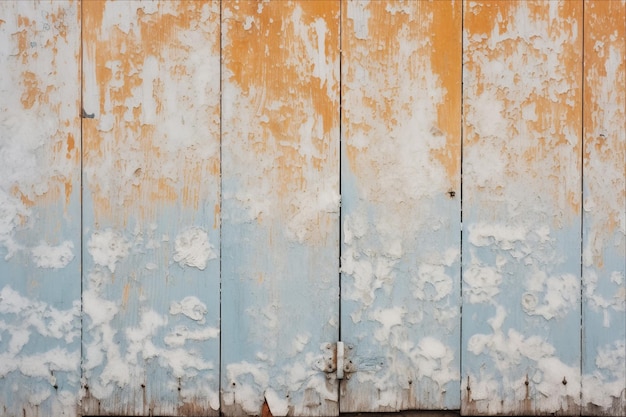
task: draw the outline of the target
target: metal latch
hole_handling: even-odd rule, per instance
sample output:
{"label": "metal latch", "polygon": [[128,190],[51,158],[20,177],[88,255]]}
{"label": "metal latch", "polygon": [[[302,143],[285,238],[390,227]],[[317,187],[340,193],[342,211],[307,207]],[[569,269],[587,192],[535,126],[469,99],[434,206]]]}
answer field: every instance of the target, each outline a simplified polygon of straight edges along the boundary
{"label": "metal latch", "polygon": [[339,341],[334,345],[328,343],[325,347],[326,354],[325,359],[325,364],[323,367],[324,372],[327,373],[327,378],[331,378],[332,373],[336,373],[335,376],[337,380],[346,379],[350,379],[350,374],[354,372],[355,368],[352,361],[349,357],[350,356],[346,351],[351,351],[353,346],[346,346],[343,341]]}

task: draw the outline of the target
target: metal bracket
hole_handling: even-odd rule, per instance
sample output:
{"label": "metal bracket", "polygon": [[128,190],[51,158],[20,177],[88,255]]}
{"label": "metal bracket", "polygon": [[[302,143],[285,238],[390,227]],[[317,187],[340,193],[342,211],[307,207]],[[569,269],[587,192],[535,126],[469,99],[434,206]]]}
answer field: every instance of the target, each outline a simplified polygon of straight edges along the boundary
{"label": "metal bracket", "polygon": [[352,346],[348,345],[341,341],[339,341],[334,345],[329,343],[324,346],[325,355],[323,363],[320,367],[327,375],[330,380],[332,374],[335,373],[335,377],[337,380],[350,379],[350,374],[356,371],[356,368],[353,363],[349,358],[349,351],[353,350]]}

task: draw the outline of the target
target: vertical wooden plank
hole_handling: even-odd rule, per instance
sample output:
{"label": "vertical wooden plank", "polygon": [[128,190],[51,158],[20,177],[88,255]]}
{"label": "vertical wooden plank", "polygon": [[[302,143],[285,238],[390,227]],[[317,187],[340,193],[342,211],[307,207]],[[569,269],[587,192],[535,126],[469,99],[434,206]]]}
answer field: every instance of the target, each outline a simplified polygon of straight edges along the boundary
{"label": "vertical wooden plank", "polygon": [[572,415],[579,412],[580,382],[580,300],[581,162],[582,2],[494,1],[464,3],[464,36],[463,237],[462,394],[462,413],[467,414],[537,415],[555,413]]}
{"label": "vertical wooden plank", "polygon": [[84,414],[153,415],[217,415],[219,408],[219,116],[219,41],[220,9],[218,1],[83,1],[84,98],[83,151],[85,179],[83,249],[85,254],[83,284],[84,319],[83,366],[85,384],[83,406]]}
{"label": "vertical wooden plank", "polygon": [[460,228],[461,28],[461,2],[409,2],[389,1],[350,1],[344,4],[342,15],[342,292],[341,339],[353,347],[348,353],[353,373],[349,379],[343,381],[340,400],[342,412],[376,412],[412,409],[458,409],[460,405]]}
{"label": "vertical wooden plank", "polygon": [[78,107],[80,102],[80,22],[79,3],[72,1],[38,2],[4,1],[0,4],[0,340],[0,416],[75,415],[80,385],[80,123]]}
{"label": "vertical wooden plank", "polygon": [[582,389],[583,413],[587,415],[626,415],[626,282],[626,218],[626,70],[624,61],[626,56],[626,1],[586,1],[584,7],[584,139],[583,182],[584,186],[583,215],[583,372]]}
{"label": "vertical wooden plank", "polygon": [[337,384],[334,376],[328,379],[323,371],[333,356],[332,346],[338,337],[339,85],[339,1],[228,1],[223,3],[223,201],[222,366],[223,412],[227,415],[258,415],[265,400],[273,415],[337,415]]}

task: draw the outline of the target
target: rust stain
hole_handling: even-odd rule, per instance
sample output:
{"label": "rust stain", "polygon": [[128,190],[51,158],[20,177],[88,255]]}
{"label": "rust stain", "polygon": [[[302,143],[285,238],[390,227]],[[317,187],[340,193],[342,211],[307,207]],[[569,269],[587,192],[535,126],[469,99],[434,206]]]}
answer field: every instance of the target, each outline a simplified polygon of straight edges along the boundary
{"label": "rust stain", "polygon": [[[276,160],[270,171],[263,174],[276,176],[276,190],[279,200],[286,202],[294,190],[305,190],[312,170],[322,173],[334,168],[336,164],[335,140],[334,133],[339,131],[339,91],[334,68],[319,70],[325,74],[319,77],[313,75],[316,65],[326,66],[327,62],[314,62],[306,45],[311,44],[317,49],[321,36],[324,36],[322,60],[330,59],[330,65],[339,58],[339,2],[322,1],[263,3],[262,11],[258,13],[259,6],[258,2],[231,2],[226,6],[233,17],[226,20],[228,41],[223,52],[225,66],[231,75],[228,81],[238,86],[246,100],[256,107],[258,120],[249,121],[250,125],[256,125],[248,136],[243,138],[245,146],[257,153]],[[301,135],[298,131],[310,117],[321,121],[322,131],[321,136],[313,135],[312,142],[318,157],[309,157],[300,151]],[[322,20],[325,25],[324,33],[318,33],[316,27]],[[289,207],[288,211],[297,210],[297,207]]]}
{"label": "rust stain", "polygon": [[[219,53],[219,14],[211,13],[209,24],[215,29],[206,34],[206,43],[191,47],[181,40],[179,33],[184,30],[203,30],[203,7],[215,3],[195,2],[160,3],[157,13],[147,13],[138,4],[127,34],[117,24],[105,32],[101,29],[114,22],[104,22],[105,7],[114,7],[114,2],[92,1],[83,3],[84,27],[93,29],[84,32],[85,52],[94,64],[100,100],[99,115],[113,118],[111,130],[99,130],[99,120],[84,120],[84,135],[83,154],[86,170],[93,173],[88,179],[88,186],[92,192],[96,220],[105,218],[117,223],[125,223],[128,216],[132,214],[144,218],[154,218],[157,205],[162,204],[171,206],[179,202],[186,208],[197,210],[210,191],[206,179],[219,171],[219,159],[215,154],[208,158],[197,157],[195,149],[176,146],[174,150],[161,148],[159,144],[171,139],[164,139],[161,118],[173,110],[164,102],[164,77],[167,70],[178,79],[187,79],[186,54],[197,53],[196,47],[205,49],[206,56]],[[122,175],[137,160],[142,167],[141,175],[126,177],[97,170],[103,161],[114,159]],[[206,135],[207,147],[216,138],[208,125],[211,120],[219,120],[219,106],[206,106],[202,119],[191,122],[207,126]],[[146,103],[140,93],[144,87],[151,89],[157,118],[152,122],[143,122],[142,115]],[[158,67],[155,80],[144,81],[142,73],[146,59],[155,59]],[[180,97],[177,104],[185,108],[184,101],[193,103],[194,97]],[[100,184],[112,180],[117,184],[113,187],[105,187]],[[181,62],[170,67],[170,63],[177,60]],[[162,168],[167,165],[170,173]]]}

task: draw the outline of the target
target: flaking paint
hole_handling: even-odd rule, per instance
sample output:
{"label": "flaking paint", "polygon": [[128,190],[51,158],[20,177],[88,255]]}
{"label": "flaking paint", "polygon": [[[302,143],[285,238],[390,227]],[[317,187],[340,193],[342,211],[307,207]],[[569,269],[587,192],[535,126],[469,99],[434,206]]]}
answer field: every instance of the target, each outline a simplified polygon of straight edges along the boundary
{"label": "flaking paint", "polygon": [[[216,414],[220,403],[225,414],[332,415],[342,411],[461,408],[463,413],[500,414],[578,413],[624,415],[624,234],[624,0],[572,2],[241,1],[175,2],[53,1],[0,3],[0,91],[4,100],[0,105],[0,332],[1,413],[6,415],[147,414],[195,415]],[[340,382],[323,372],[338,337],[347,342],[350,379]],[[464,165],[463,281],[461,285],[459,240],[461,148]],[[338,301],[338,244],[342,244],[342,300]],[[219,320],[219,262],[223,262],[222,329]],[[464,120],[461,116],[461,55],[464,59]],[[464,319],[462,351],[457,350],[460,319]],[[80,73],[80,32],[82,25],[84,77]],[[577,334],[581,304],[585,332]],[[339,168],[339,131],[345,156]],[[458,312],[463,285],[463,318]],[[340,220],[339,176],[343,206]]]}

